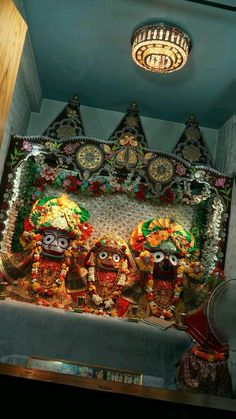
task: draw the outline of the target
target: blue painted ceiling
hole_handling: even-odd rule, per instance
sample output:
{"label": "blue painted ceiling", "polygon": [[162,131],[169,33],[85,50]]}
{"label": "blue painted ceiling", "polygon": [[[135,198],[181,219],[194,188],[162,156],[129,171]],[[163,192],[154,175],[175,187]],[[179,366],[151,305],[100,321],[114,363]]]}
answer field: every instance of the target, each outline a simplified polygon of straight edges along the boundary
{"label": "blue painted ceiling", "polygon": [[[37,65],[44,98],[66,101],[78,93],[82,105],[125,112],[131,100],[137,101],[141,115],[184,123],[191,112],[195,114],[201,126],[218,128],[236,111],[236,54],[235,50],[236,30],[236,12],[199,4],[190,0],[23,0],[24,8]],[[138,67],[131,58],[131,36],[135,29],[142,24],[155,22],[168,21],[180,26],[192,37],[192,48],[187,65],[179,71],[168,74],[157,74],[146,71]],[[236,7],[236,0],[208,0],[208,3],[222,3]]]}

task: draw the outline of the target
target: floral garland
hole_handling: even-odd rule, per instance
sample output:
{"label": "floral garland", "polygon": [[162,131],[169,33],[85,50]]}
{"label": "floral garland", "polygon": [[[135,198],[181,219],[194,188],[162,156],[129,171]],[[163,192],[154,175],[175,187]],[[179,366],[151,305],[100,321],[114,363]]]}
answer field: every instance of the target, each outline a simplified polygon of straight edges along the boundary
{"label": "floral garland", "polygon": [[126,178],[118,176],[111,172],[110,171],[109,176],[94,175],[92,179],[88,180],[82,180],[77,176],[70,174],[62,168],[51,168],[43,161],[39,161],[35,164],[34,177],[32,184],[34,187],[31,192],[31,200],[34,201],[41,197],[44,190],[48,184],[58,188],[62,188],[67,193],[71,193],[76,194],[81,192],[87,196],[99,196],[104,194],[125,193],[129,196],[133,197],[140,201],[153,200],[162,204],[170,204],[179,203],[182,195],[176,187],[171,186],[166,188],[161,192],[154,192],[150,186],[139,176],[135,176],[133,173],[129,173]]}
{"label": "floral garland", "polygon": [[31,287],[33,291],[41,295],[53,296],[53,295],[64,291],[64,285],[66,276],[69,269],[71,252],[68,250],[67,255],[62,264],[60,272],[55,280],[52,285],[47,286],[49,287],[44,287],[40,284],[39,275],[40,262],[42,249],[41,245],[38,245],[35,249],[33,257],[33,261],[31,273]]}
{"label": "floral garland", "polygon": [[182,283],[181,279],[177,277],[177,278],[174,289],[173,304],[168,307],[167,309],[163,309],[159,307],[158,306],[155,302],[154,299],[153,289],[154,283],[153,274],[149,272],[147,275],[147,279],[146,294],[149,305],[150,306],[151,314],[157,316],[157,314],[160,318],[167,319],[171,319],[174,315],[175,310],[176,306],[179,301],[182,288],[182,286],[181,288]]}
{"label": "floral garland", "polygon": [[209,362],[221,361],[225,360],[225,354],[217,352],[209,352],[205,351],[199,347],[195,346],[192,347],[192,352],[195,356],[205,360]]}
{"label": "floral garland", "polygon": [[197,280],[201,280],[204,273],[201,263],[198,261],[190,261],[184,257],[179,260],[179,265],[177,271],[177,275],[175,283],[173,299],[173,303],[166,309],[161,308],[155,303],[154,299],[153,288],[154,284],[153,273],[154,263],[153,256],[150,252],[145,250],[141,252],[139,256],[136,260],[140,270],[146,273],[146,294],[147,298],[150,308],[152,314],[157,315],[165,319],[171,319],[174,315],[175,309],[180,300],[180,296],[183,289],[185,285],[185,281],[187,277],[191,279]]}
{"label": "floral garland", "polygon": [[177,277],[182,283],[186,282],[184,280],[189,278],[192,280],[201,281],[202,278],[204,274],[204,269],[200,261],[191,261],[187,258],[183,258],[179,260],[179,264],[177,272]]}
{"label": "floral garland", "polygon": [[99,314],[104,314],[103,309],[108,310],[112,309],[114,306],[116,301],[119,297],[126,282],[127,276],[129,272],[127,264],[127,261],[123,261],[121,268],[118,272],[118,279],[115,287],[111,295],[108,299],[104,299],[98,294],[96,284],[95,286],[96,281],[95,266],[90,266],[88,270],[88,287],[89,293],[92,297],[92,301],[99,307]]}
{"label": "floral garland", "polygon": [[179,260],[179,266],[177,270],[177,275],[175,283],[173,299],[173,303],[170,307],[166,309],[162,309],[156,305],[155,301],[154,303],[153,288],[154,282],[152,272],[149,272],[147,276],[147,282],[146,291],[147,299],[149,303],[152,315],[157,315],[157,314],[165,319],[171,319],[174,315],[175,309],[180,300],[180,296],[185,286],[189,286],[186,282],[187,279],[192,279],[196,281],[200,281],[203,276],[204,272],[202,265],[199,261],[189,261],[183,258]]}
{"label": "floral garland", "polygon": [[[53,283],[47,287],[42,286],[40,283],[40,265],[42,249],[41,242],[41,234],[35,235],[35,239],[31,242],[30,247],[34,249],[33,252],[33,262],[31,272],[31,289],[38,294],[50,297],[54,295],[65,291],[65,281],[71,262],[71,257],[74,256],[74,257],[78,255],[77,250],[81,242],[74,240],[65,252],[63,257],[64,257],[60,271],[57,276]],[[43,271],[47,271],[46,267]]]}
{"label": "floral garland", "polygon": [[182,282],[182,276],[178,275],[175,283],[173,299],[172,304],[166,309],[161,308],[155,303],[154,298],[153,290],[154,282],[153,274],[154,266],[154,258],[152,253],[147,250],[143,250],[140,254],[136,259],[136,262],[140,270],[145,273],[146,281],[146,294],[147,300],[149,304],[152,315],[158,316],[165,319],[171,319],[174,315],[176,305],[179,301],[183,283]]}

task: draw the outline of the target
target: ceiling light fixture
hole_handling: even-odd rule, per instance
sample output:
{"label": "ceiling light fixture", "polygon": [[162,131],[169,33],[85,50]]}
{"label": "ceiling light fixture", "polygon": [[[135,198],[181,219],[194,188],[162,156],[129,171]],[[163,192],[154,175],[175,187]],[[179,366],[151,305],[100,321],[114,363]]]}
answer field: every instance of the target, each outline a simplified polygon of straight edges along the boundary
{"label": "ceiling light fixture", "polygon": [[149,71],[160,73],[169,73],[180,69],[186,64],[191,47],[191,39],[183,30],[171,24],[159,23],[158,24],[145,26],[136,30],[132,37],[131,44],[132,42],[132,56],[136,64]]}

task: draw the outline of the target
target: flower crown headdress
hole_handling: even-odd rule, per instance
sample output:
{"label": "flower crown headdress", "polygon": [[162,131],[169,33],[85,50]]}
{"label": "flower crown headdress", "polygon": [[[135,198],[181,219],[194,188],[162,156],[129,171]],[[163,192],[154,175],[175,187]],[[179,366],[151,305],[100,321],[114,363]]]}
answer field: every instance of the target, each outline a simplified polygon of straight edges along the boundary
{"label": "flower crown headdress", "polygon": [[54,229],[55,230],[59,230],[65,232],[73,239],[85,240],[90,237],[92,230],[92,226],[86,222],[90,216],[87,210],[86,210],[70,199],[65,194],[58,197],[47,197],[40,199],[35,202],[29,215],[24,222],[24,232],[19,240],[24,248],[30,248],[31,246],[29,238],[34,239],[34,236],[46,230]]}
{"label": "flower crown headdress", "polygon": [[192,255],[197,250],[195,240],[191,233],[181,225],[168,218],[153,218],[146,221],[142,221],[136,226],[131,235],[130,242],[130,246],[134,251],[139,252],[146,250],[154,251],[159,248],[164,248],[171,251],[175,250],[175,252],[182,256]]}
{"label": "flower crown headdress", "polygon": [[97,249],[101,247],[116,248],[125,254],[128,254],[129,252],[128,246],[124,240],[119,237],[116,237],[112,235],[108,235],[101,237],[101,238],[94,242],[93,246],[96,250]]}

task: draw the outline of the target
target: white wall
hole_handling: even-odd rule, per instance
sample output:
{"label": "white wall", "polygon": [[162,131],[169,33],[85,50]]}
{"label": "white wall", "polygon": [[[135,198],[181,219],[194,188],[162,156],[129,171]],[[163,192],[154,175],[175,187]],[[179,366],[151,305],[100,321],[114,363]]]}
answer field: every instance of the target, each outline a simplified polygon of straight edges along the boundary
{"label": "white wall", "polygon": [[[21,62],[16,81],[13,95],[11,105],[6,123],[5,123],[3,139],[1,148],[0,153],[0,180],[3,172],[4,163],[9,145],[11,135],[15,134],[22,135],[26,135],[29,121],[32,109],[36,109],[36,101],[32,101],[32,96],[29,94],[28,83],[25,78],[25,74],[23,70],[23,67],[25,63],[25,55],[26,47],[24,47]],[[29,68],[27,80],[31,79],[30,78],[30,71],[32,72],[29,65]],[[41,90],[39,89],[38,99],[37,103],[40,103],[40,96]]]}
{"label": "white wall", "polygon": [[[167,152],[171,152],[181,135],[186,125],[183,124],[140,116],[143,126],[150,148],[156,149]],[[80,109],[86,135],[106,140],[111,134],[119,123],[126,111],[125,108],[123,113],[97,108],[93,108],[81,105]],[[31,112],[27,135],[39,135],[43,133],[50,124],[57,116],[66,105],[66,103],[47,99],[43,99],[42,105],[40,113]],[[214,161],[216,152],[218,130],[209,128],[201,128],[202,133],[206,141]],[[186,119],[189,117],[186,114]]]}
{"label": "white wall", "polygon": [[234,114],[219,130],[217,147],[216,158],[216,162],[218,170],[220,170],[228,174],[236,174],[236,115]]}

